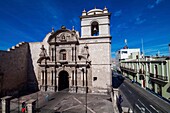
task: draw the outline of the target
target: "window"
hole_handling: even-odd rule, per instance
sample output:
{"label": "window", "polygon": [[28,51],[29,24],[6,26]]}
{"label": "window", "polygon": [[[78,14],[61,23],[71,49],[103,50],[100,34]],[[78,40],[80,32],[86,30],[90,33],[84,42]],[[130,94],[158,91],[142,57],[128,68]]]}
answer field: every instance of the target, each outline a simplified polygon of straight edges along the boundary
{"label": "window", "polygon": [[91,28],[91,35],[94,36],[98,36],[99,34],[99,27],[98,22],[94,21],[93,23],[92,21]]}
{"label": "window", "polygon": [[66,50],[61,50],[60,53],[60,60],[66,60]]}
{"label": "window", "polygon": [[155,66],[155,71],[156,79],[158,76],[158,68],[156,64]]}
{"label": "window", "polygon": [[97,77],[93,77],[93,81],[96,81],[97,79]]}
{"label": "window", "polygon": [[127,54],[127,51],[122,51],[122,54]]}

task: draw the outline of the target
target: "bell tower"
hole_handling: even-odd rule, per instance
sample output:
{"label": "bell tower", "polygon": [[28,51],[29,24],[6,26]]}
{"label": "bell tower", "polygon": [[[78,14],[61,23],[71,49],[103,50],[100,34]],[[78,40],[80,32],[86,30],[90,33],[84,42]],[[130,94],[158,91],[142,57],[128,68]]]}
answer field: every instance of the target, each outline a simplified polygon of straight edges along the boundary
{"label": "bell tower", "polygon": [[81,38],[96,37],[110,36],[110,17],[111,13],[109,13],[107,8],[106,7],[102,10],[103,9],[97,9],[95,8],[87,12],[86,11],[85,9],[83,10],[82,15],[80,18],[81,18]]}
{"label": "bell tower", "polygon": [[[89,69],[87,72],[88,81],[88,85],[89,89],[91,86],[91,92],[97,93],[98,92],[107,92],[108,86],[111,86],[112,84],[111,67],[111,44],[110,25],[110,19],[111,13],[109,13],[107,8],[106,7],[103,9],[99,9],[95,8],[87,12],[85,11],[87,10],[83,10],[82,15],[80,18],[81,20],[81,37],[79,38],[80,48],[84,48],[85,45],[89,46],[88,47],[89,57],[88,57],[91,62],[91,72]],[[91,83],[90,81],[91,79]]]}

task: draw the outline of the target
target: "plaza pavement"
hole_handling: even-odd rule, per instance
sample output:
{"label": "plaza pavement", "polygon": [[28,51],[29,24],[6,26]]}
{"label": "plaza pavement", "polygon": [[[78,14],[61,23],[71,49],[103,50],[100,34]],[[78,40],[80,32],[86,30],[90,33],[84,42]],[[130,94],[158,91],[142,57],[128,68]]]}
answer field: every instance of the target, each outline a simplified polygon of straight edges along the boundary
{"label": "plaza pavement", "polygon": [[[110,95],[89,94],[87,94],[87,108],[86,105],[86,94],[79,94],[71,93],[64,91],[55,93],[47,92],[43,92],[39,91],[39,92],[28,95],[21,97],[20,96],[20,100],[37,99],[38,96],[38,103],[36,103],[36,107],[38,108],[39,112],[40,113],[113,113],[113,104],[112,104]],[[15,113],[18,109],[18,103],[17,105],[18,99],[13,99],[11,105],[11,113]],[[49,97],[49,100],[45,100],[47,99],[45,98],[48,93]]]}

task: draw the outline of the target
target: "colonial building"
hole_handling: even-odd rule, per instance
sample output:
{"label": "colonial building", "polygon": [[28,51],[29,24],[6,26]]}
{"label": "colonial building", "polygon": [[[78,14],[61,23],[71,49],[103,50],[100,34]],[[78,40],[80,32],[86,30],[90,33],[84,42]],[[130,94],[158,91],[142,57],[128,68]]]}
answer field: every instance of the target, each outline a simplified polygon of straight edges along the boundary
{"label": "colonial building", "polygon": [[141,87],[145,88],[155,93],[160,96],[169,100],[170,100],[170,58],[168,57],[149,57],[139,58],[139,57],[136,59],[127,59],[123,61],[120,62],[120,67],[123,74],[135,82],[141,85]]}
{"label": "colonial building", "polygon": [[[102,9],[93,9],[87,12],[84,10],[81,17],[81,35],[80,37],[79,32],[74,29],[74,27],[70,30],[63,26],[57,30],[52,29],[52,32],[47,34],[42,42],[23,42],[16,45],[6,51],[0,51],[1,63],[0,61],[1,72],[0,77],[0,81],[3,81],[0,86],[1,90],[1,94],[5,95],[9,95],[16,91],[17,94],[22,91],[18,89],[35,90],[38,88],[43,91],[52,91],[54,92],[66,89],[70,92],[85,93],[85,92],[94,93],[106,93],[110,85],[112,85],[111,70],[111,46],[110,23],[110,18],[111,14],[109,13],[107,8]],[[7,84],[10,82],[12,84]]]}

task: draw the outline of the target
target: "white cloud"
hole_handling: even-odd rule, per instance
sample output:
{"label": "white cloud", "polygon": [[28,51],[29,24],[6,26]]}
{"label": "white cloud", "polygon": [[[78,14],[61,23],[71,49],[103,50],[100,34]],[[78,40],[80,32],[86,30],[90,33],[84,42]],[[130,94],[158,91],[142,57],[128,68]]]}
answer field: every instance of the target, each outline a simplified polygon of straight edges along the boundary
{"label": "white cloud", "polygon": [[148,5],[148,8],[151,9],[155,7],[155,5]]}
{"label": "white cloud", "polygon": [[156,0],[155,3],[156,4],[158,4],[164,0]]}
{"label": "white cloud", "polygon": [[121,28],[128,28],[127,24],[125,23],[121,23],[123,24],[119,24],[118,23],[117,28],[123,29]]}
{"label": "white cloud", "polygon": [[122,14],[122,10],[118,10],[120,11],[116,11],[114,14],[114,16],[120,16]]}
{"label": "white cloud", "polygon": [[141,24],[145,22],[146,20],[147,19],[142,19],[139,17],[137,17],[136,20],[135,24]]}
{"label": "white cloud", "polygon": [[57,19],[57,16],[55,15],[54,14],[53,18]]}
{"label": "white cloud", "polygon": [[168,44],[162,44],[158,45],[150,46],[144,49],[145,53],[145,54],[150,55],[156,55],[158,52],[159,50],[161,56],[162,55],[168,55]]}
{"label": "white cloud", "polygon": [[71,19],[70,22],[73,26],[78,26],[79,24],[79,19],[75,17]]}
{"label": "white cloud", "polygon": [[116,52],[111,52],[112,55],[115,55]]}
{"label": "white cloud", "polygon": [[155,2],[151,5],[146,6],[150,9],[153,9],[156,5],[160,4],[163,0],[155,0]]}

